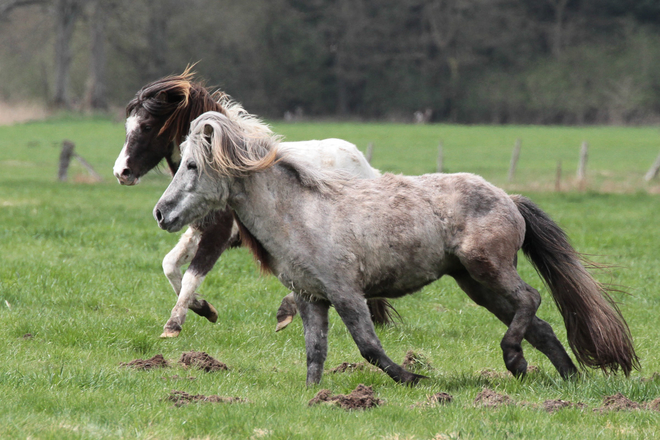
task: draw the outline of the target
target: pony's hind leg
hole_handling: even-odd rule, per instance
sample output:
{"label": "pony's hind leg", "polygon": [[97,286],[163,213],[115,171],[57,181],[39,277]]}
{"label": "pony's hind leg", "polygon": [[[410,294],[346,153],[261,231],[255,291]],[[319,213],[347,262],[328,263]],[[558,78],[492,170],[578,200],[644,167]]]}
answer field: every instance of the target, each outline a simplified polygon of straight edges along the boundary
{"label": "pony's hind leg", "polygon": [[349,331],[359,349],[360,353],[367,361],[381,369],[397,382],[412,385],[427,377],[409,372],[393,361],[386,355],[376,334],[366,301],[359,292],[349,292],[349,294],[341,294],[329,295],[333,305]]}
{"label": "pony's hind leg", "polygon": [[498,258],[494,255],[489,255],[487,251],[472,253],[473,258],[461,260],[470,277],[475,281],[487,287],[490,292],[501,297],[499,301],[506,300],[513,308],[513,315],[501,343],[505,365],[512,374],[517,377],[524,375],[527,369],[527,363],[524,357],[521,342],[532,322],[541,301],[539,293],[520,278],[513,264],[513,257],[508,265],[503,258]]}
{"label": "pony's hind leg", "polygon": [[[526,339],[537,349],[548,357],[563,378],[567,378],[576,374],[578,370],[563,346],[548,323],[535,316],[525,334]],[[515,310],[512,304],[502,296],[491,291],[483,285],[475,280],[465,271],[451,274],[460,286],[475,303],[486,308],[508,327],[513,319]]]}
{"label": "pony's hind leg", "polygon": [[201,233],[196,251],[190,265],[184,274],[178,299],[160,337],[176,337],[180,333],[189,308],[212,322],[216,322],[218,317],[216,309],[207,301],[198,298],[195,290],[199,287],[222,253],[228,246],[232,229],[233,217],[229,209],[216,213],[212,223],[206,226]]}

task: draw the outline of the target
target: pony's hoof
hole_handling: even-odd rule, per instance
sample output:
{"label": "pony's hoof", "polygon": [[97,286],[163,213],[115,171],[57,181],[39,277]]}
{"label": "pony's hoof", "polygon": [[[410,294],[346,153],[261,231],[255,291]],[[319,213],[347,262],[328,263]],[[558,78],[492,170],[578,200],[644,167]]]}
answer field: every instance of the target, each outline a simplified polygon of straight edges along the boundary
{"label": "pony's hoof", "polygon": [[286,316],[282,320],[278,322],[276,327],[275,332],[279,332],[281,330],[285,328],[292,322],[293,318],[293,316]]}
{"label": "pony's hoof", "polygon": [[209,310],[207,314],[206,316],[205,314],[206,319],[212,323],[216,323],[218,319],[218,313],[214,306],[212,306],[209,302],[208,304]]}
{"label": "pony's hoof", "polygon": [[180,330],[175,330],[165,329],[161,335],[160,334],[160,338],[174,338],[179,336],[180,332]]}
{"label": "pony's hoof", "polygon": [[160,338],[174,338],[179,336],[180,332],[178,331],[171,331],[167,330],[169,331],[164,331],[160,336]]}
{"label": "pony's hoof", "polygon": [[422,375],[416,374],[406,371],[406,375],[402,378],[401,383],[406,386],[414,386],[418,384],[420,380],[425,379],[429,379],[429,377]]}

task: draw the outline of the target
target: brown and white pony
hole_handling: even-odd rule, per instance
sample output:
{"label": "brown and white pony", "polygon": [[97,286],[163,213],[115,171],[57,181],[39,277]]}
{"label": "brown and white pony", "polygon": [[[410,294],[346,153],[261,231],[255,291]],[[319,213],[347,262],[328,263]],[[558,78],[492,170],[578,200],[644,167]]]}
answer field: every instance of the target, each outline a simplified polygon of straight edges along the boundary
{"label": "brown and white pony", "polygon": [[[388,174],[374,179],[350,179],[312,166],[279,150],[277,140],[268,135],[258,138],[248,135],[238,122],[216,112],[207,112],[194,121],[182,149],[182,164],[153,211],[160,228],[173,232],[207,214],[208,210],[230,205],[246,231],[261,248],[262,267],[267,267],[294,295],[304,325],[307,356],[307,384],[320,383],[327,351],[328,309],[332,304],[343,320],[364,358],[401,383],[415,383],[422,377],[408,371],[387,357],[375,332],[365,298],[396,298],[416,291],[444,275],[452,276],[473,301],[489,310],[508,327],[500,343],[506,368],[517,377],[528,371],[521,344],[523,337],[548,357],[564,379],[578,373],[576,367],[548,323],[535,316],[542,298],[516,271],[517,252],[522,249],[544,279],[564,319],[569,343],[580,365],[628,374],[639,365],[627,324],[604,288],[588,272],[562,230],[540,208],[523,196],[510,196],[475,174],[434,174],[412,177]],[[178,306],[184,309],[191,299],[180,296]]]}
{"label": "brown and white pony", "polygon": [[[234,120],[238,119],[249,137],[273,136],[269,127],[248,113],[238,104],[221,91],[209,92],[202,83],[194,81],[194,75],[189,68],[180,75],[166,77],[144,86],[126,106],[126,141],[114,165],[114,174],[121,185],[134,185],[139,183],[141,177],[165,160],[172,175],[178,170],[180,162],[180,144],[188,132],[191,121],[206,111],[217,111]],[[225,249],[239,244],[237,228],[230,210],[225,207],[211,213],[193,224],[182,236],[178,243],[163,260],[163,269],[176,294],[183,292],[194,293]],[[380,173],[371,167],[355,145],[339,139],[327,139],[322,141],[280,142],[280,147],[292,155],[298,156],[319,167],[341,169],[359,178],[376,178]],[[374,322],[380,324],[389,323],[391,313],[396,313],[386,300],[373,300],[369,304]],[[286,327],[296,313],[295,303],[291,294],[284,298],[277,314],[278,323],[276,331]],[[218,317],[216,309],[209,303],[195,294],[189,309],[215,323]],[[175,337],[180,333],[183,322],[168,322],[161,337]],[[181,267],[190,262],[188,270],[182,275]]]}

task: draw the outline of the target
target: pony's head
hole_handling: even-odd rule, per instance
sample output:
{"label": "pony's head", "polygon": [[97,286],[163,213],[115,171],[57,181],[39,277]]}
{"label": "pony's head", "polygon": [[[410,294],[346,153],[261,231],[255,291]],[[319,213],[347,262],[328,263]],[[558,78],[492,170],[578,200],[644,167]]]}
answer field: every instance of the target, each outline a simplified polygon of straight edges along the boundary
{"label": "pony's head", "polygon": [[203,113],[211,110],[223,112],[222,102],[227,96],[219,91],[209,93],[201,83],[193,82],[194,76],[189,66],[181,75],[169,76],[144,86],[128,104],[126,108],[126,141],[113,169],[115,176],[122,185],[133,185],[139,183],[139,179],[165,159],[172,173],[176,172],[180,163],[179,145],[189,130],[190,122]]}
{"label": "pony's head", "polygon": [[193,121],[187,139],[181,146],[181,164],[173,179],[154,209],[154,215],[160,227],[171,232],[178,231],[184,226],[203,217],[211,211],[225,208],[232,184],[235,180],[270,167],[274,164],[277,156],[277,137],[268,132],[251,132],[239,123],[218,112],[207,112]]}

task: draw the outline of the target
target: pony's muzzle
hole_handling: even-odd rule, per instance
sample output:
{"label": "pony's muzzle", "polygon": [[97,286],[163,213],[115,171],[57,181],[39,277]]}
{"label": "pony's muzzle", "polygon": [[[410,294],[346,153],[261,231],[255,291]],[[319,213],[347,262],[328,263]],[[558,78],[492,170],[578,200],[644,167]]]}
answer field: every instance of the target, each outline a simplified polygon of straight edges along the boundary
{"label": "pony's muzzle", "polygon": [[161,229],[171,232],[173,232],[177,229],[175,226],[176,222],[176,218],[173,219],[169,218],[167,210],[164,209],[156,205],[153,212],[154,217],[158,224]]}
{"label": "pony's muzzle", "polygon": [[125,168],[120,171],[122,172],[115,171],[114,174],[120,184],[130,186],[138,184],[140,180],[139,178],[136,178],[129,168]]}

